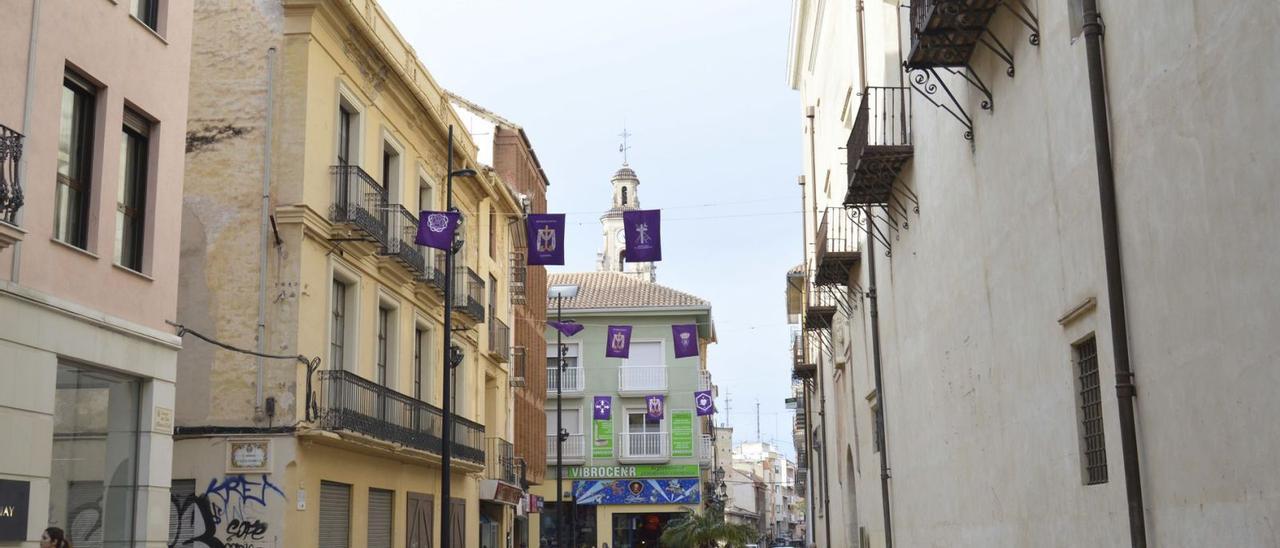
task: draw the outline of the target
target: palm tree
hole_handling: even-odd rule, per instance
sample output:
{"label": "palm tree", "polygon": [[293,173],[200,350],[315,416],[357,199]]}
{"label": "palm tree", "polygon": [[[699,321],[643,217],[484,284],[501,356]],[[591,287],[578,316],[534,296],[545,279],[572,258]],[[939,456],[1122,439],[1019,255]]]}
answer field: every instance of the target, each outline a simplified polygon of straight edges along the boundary
{"label": "palm tree", "polygon": [[741,547],[754,540],[757,535],[755,529],[747,525],[726,523],[722,517],[710,511],[699,514],[690,508],[684,508],[687,512],[685,516],[669,524],[661,536],[660,542],[664,546],[687,548],[714,548],[724,545],[730,547]]}

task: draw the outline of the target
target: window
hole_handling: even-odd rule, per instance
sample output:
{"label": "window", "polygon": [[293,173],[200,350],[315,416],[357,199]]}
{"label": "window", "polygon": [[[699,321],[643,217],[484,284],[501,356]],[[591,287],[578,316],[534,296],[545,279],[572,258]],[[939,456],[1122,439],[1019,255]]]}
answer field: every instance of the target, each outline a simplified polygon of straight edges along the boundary
{"label": "window", "polygon": [[159,0],[132,0],[131,9],[130,13],[136,18],[150,28],[154,30],[158,30],[159,9]]}
{"label": "window", "polygon": [[65,73],[61,101],[61,121],[59,139],[54,227],[56,239],[82,249],[87,249],[95,116],[96,102],[96,89],[86,81],[71,72]]}
{"label": "window", "polygon": [[[575,343],[566,343],[563,345],[565,349],[564,359],[566,368],[574,368],[579,367],[578,358],[578,345]],[[557,352],[556,345],[552,342],[547,345],[547,366],[550,370],[556,367]]]}
{"label": "window", "polygon": [[344,369],[345,348],[348,329],[346,325],[347,319],[348,285],[340,280],[334,279],[332,289],[331,338],[330,369],[337,370]]}
{"label": "window", "polygon": [[429,181],[424,178],[419,178],[418,191],[418,206],[419,210],[435,210],[433,188]]}
{"label": "window", "polygon": [[319,548],[350,548],[350,519],[351,485],[326,481],[321,481],[319,503]]}
{"label": "window", "polygon": [[394,509],[394,491],[374,488],[369,488],[368,528],[367,543],[368,548],[392,548],[393,515]]}
{"label": "window", "polygon": [[661,420],[649,418],[646,411],[642,410],[628,410],[627,414],[628,426],[628,433],[656,433],[661,432]]}
{"label": "window", "polygon": [[621,248],[619,253],[618,262],[618,271],[625,271],[626,257],[626,248]]}
{"label": "window", "polygon": [[621,205],[625,206],[628,205],[628,188],[624,186],[621,189]]}
{"label": "window", "polygon": [[345,101],[340,104],[339,109],[337,156],[337,164],[343,166],[352,165],[354,162],[353,137],[356,133],[356,128],[357,116],[353,109],[348,106]]}
{"label": "window", "polygon": [[377,343],[376,376],[376,382],[380,385],[387,386],[387,365],[389,357],[389,338],[390,322],[392,311],[384,307],[379,307],[378,312]]}
{"label": "window", "polygon": [[488,233],[489,257],[496,260],[497,254],[498,235],[497,226],[498,223],[496,214],[491,211],[488,221]]}
{"label": "window", "polygon": [[49,487],[49,525],[64,528],[79,546],[103,546],[103,540],[133,545],[135,496],[139,489],[136,478],[140,420],[141,382],[135,379],[79,365],[59,363],[56,370],[53,410],[53,437]]}
{"label": "window", "polygon": [[884,428],[883,415],[880,407],[877,402],[871,406],[871,413],[873,433],[873,452],[878,453],[883,450],[884,442],[883,430]]}
{"label": "window", "polygon": [[1095,337],[1091,335],[1073,346],[1074,361],[1077,369],[1078,380],[1080,432],[1086,486],[1107,483],[1108,477],[1101,405],[1100,388]]}
{"label": "window", "polygon": [[629,357],[625,364],[627,365],[646,366],[665,365],[664,352],[662,342],[658,341],[638,341],[632,340],[630,348]]}
{"label": "window", "polygon": [[1069,18],[1069,22],[1071,33],[1071,42],[1073,45],[1081,35],[1083,30],[1084,19],[1083,8],[1083,4],[1082,0],[1068,0]]}
{"label": "window", "polygon": [[[582,433],[581,417],[581,410],[564,408],[561,412],[561,419],[562,427],[572,435],[577,435]],[[554,409],[548,409],[546,413],[546,431],[549,436],[554,436],[556,432],[556,414]]]}
{"label": "window", "polygon": [[429,388],[430,374],[428,367],[428,361],[430,357],[430,349],[428,337],[428,331],[418,326],[415,330],[414,347],[414,369],[413,378],[415,398],[422,401],[427,401]]}
{"label": "window", "polygon": [[147,187],[150,122],[129,109],[125,109],[122,133],[119,183],[117,189],[116,231],[115,238],[115,261],[121,266],[141,272],[145,223],[145,207]]}
{"label": "window", "polygon": [[400,172],[401,168],[400,155],[396,146],[389,141],[384,139],[382,149],[382,185],[392,203],[400,203],[399,192]]}

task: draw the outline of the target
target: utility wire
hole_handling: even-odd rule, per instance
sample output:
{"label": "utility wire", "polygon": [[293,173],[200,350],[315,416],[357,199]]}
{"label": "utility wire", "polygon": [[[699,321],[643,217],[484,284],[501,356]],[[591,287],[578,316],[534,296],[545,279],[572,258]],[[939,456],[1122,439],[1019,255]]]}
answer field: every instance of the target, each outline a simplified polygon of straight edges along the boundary
{"label": "utility wire", "polygon": [[214,339],[185,326],[165,319],[167,324],[175,327],[177,331],[177,336],[181,337],[190,334],[206,342],[222,348],[229,351],[271,359],[291,360],[295,360],[311,366],[311,361],[302,355],[281,355],[262,353],[237,347]]}

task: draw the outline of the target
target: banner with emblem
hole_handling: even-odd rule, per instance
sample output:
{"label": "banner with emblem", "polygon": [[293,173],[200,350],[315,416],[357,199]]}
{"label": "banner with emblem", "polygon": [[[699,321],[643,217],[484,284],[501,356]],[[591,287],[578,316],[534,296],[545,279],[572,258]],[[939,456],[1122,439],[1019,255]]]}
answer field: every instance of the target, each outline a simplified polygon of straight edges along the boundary
{"label": "banner with emblem", "polygon": [[685,324],[683,325],[673,325],[672,328],[674,347],[674,354],[675,358],[682,358],[699,356],[699,344],[696,324]]}
{"label": "banner with emblem", "polygon": [[527,215],[526,224],[526,235],[528,251],[527,265],[564,265],[565,214],[538,214],[532,213]]}
{"label": "banner with emblem", "polygon": [[593,413],[593,418],[596,420],[606,420],[611,419],[611,396],[594,396]]}
{"label": "banner with emblem", "polygon": [[661,260],[660,225],[660,210],[629,210],[623,212],[625,239],[625,262],[655,262]]}
{"label": "banner with emblem", "polygon": [[695,407],[698,416],[706,416],[713,415],[715,411],[714,400],[710,390],[694,392]]}
{"label": "banner with emblem", "polygon": [[632,326],[619,326],[611,325],[607,327],[606,342],[606,357],[617,358],[629,358],[629,349],[632,330]]}
{"label": "banner with emblem", "polygon": [[650,395],[645,397],[646,407],[646,418],[653,420],[661,420],[664,416],[664,395]]}
{"label": "banner with emblem", "polygon": [[460,216],[458,212],[446,212],[422,210],[419,216],[419,224],[415,240],[416,244],[443,250],[451,249]]}

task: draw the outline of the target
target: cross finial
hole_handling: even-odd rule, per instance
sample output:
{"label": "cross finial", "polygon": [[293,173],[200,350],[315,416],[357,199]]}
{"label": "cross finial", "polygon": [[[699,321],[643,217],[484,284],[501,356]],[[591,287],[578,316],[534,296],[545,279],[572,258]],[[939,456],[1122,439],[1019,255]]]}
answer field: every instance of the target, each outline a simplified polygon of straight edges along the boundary
{"label": "cross finial", "polygon": [[624,165],[628,164],[628,151],[630,147],[627,143],[627,140],[632,134],[627,131],[624,122],[624,127],[623,132],[618,135],[622,138],[622,142],[619,147],[619,152],[623,154],[624,160]]}

